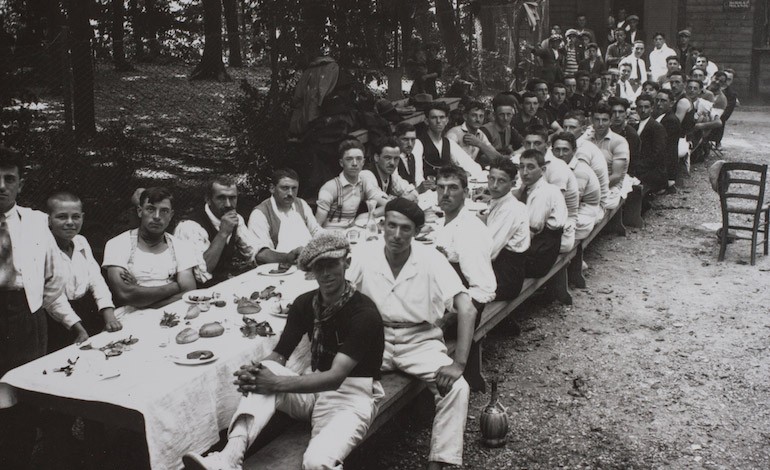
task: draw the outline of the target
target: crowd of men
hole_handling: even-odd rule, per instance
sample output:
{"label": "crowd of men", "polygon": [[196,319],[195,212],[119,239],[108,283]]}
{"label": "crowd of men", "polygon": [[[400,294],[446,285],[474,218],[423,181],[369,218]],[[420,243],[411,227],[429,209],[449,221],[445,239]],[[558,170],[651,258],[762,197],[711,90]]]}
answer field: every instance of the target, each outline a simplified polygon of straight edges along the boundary
{"label": "crowd of men", "polygon": [[[613,42],[603,56],[581,16],[577,28],[550,37],[539,51],[544,63],[542,77],[529,81],[525,91],[497,94],[489,107],[471,99],[462,102],[463,123],[448,129],[449,107],[438,101],[426,106],[424,131],[404,122],[395,126],[394,135],[376,142],[369,158],[358,140],[344,140],[339,147],[340,174],[321,186],[314,207],[296,196],[301,182],[293,169],[277,169],[272,176],[271,196],[256,206],[246,218],[236,212],[238,189],[234,179],[216,176],[206,186],[204,200],[171,229],[176,200],[168,188],[154,187],[137,192],[137,226],[107,241],[100,267],[82,230],[84,215],[83,203],[71,192],[56,192],[47,199],[46,214],[16,204],[23,183],[25,160],[16,150],[0,147],[0,374],[102,330],[114,332],[137,310],[166,306],[194,288],[211,286],[266,263],[294,264],[314,274],[319,288],[294,300],[277,348],[263,361],[242,366],[235,383],[244,396],[229,428],[227,446],[219,453],[184,455],[187,468],[218,469],[240,468],[244,454],[276,409],[312,422],[313,430],[302,468],[336,468],[366,434],[384,394],[379,381],[383,371],[400,370],[427,382],[437,401],[428,468],[461,464],[470,385],[463,377],[478,316],[487,302],[516,298],[525,279],[545,276],[561,253],[569,251],[624,200],[635,178],[657,194],[674,193],[684,141],[721,131],[737,100],[730,87],[735,72],[719,69],[689,43],[690,31],[680,31],[677,51],[667,48],[663,34],[654,34],[655,47],[648,56],[633,15],[612,33]],[[27,467],[36,428],[29,411],[20,405],[0,411],[0,462],[16,469]],[[382,237],[351,248],[344,231],[378,216],[385,216]],[[284,365],[304,334],[311,339],[311,367],[298,376]],[[441,324],[446,311],[457,313],[455,355],[448,355]],[[435,247],[414,241],[431,231]],[[471,191],[469,181],[484,182],[483,191]],[[438,217],[442,223],[429,229],[425,219]],[[471,211],[470,204],[487,203],[484,210]]]}

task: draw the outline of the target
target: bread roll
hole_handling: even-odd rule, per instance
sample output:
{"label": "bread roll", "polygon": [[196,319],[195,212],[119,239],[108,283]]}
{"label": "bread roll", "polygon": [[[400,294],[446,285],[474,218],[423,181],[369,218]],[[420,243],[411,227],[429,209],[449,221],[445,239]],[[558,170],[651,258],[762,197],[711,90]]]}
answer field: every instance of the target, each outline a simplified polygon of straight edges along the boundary
{"label": "bread roll", "polygon": [[192,328],[188,327],[181,331],[176,335],[176,342],[179,344],[185,344],[190,343],[195,341],[200,338],[198,331]]}
{"label": "bread roll", "polygon": [[224,327],[218,322],[205,323],[200,329],[199,332],[200,337],[216,337],[222,335],[224,332]]}

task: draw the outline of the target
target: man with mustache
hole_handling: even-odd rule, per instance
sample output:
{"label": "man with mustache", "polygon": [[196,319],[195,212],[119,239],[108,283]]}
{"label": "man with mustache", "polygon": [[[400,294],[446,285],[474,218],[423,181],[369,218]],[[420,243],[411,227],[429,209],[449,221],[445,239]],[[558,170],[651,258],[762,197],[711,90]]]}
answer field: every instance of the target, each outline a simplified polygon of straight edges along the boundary
{"label": "man with mustache", "polygon": [[268,263],[295,263],[303,248],[311,239],[323,230],[318,223],[309,206],[303,199],[297,197],[299,186],[299,177],[293,169],[284,168],[273,171],[270,189],[272,196],[256,206],[249,217],[248,228],[258,239],[256,261],[261,264]]}
{"label": "man with mustache", "polygon": [[383,192],[390,197],[404,197],[413,201],[417,201],[418,193],[414,186],[401,177],[397,171],[401,160],[400,140],[395,137],[387,137],[376,143],[375,152],[373,156],[373,163],[370,168],[362,171],[360,176],[367,177],[370,173],[377,182]]}
{"label": "man with mustache", "polygon": [[474,161],[486,163],[497,157],[502,156],[491,144],[485,133],[479,130],[484,123],[486,115],[484,105],[478,101],[471,101],[465,105],[463,115],[464,119],[464,123],[449,130],[446,135],[448,139],[454,140]]}
{"label": "man with mustache", "polygon": [[191,242],[206,262],[206,271],[196,271],[196,281],[204,286],[210,286],[237,275],[255,266],[255,256],[258,250],[258,241],[249,231],[243,218],[236,211],[238,192],[235,180],[229,177],[219,176],[209,182],[204,204],[177,225],[174,234],[177,238]]}

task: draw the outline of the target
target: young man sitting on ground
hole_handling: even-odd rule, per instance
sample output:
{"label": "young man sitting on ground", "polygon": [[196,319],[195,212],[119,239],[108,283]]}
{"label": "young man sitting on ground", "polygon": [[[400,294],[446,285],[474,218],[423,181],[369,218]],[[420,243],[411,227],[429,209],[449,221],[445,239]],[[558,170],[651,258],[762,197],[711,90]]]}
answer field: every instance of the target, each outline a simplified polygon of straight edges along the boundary
{"label": "young man sitting on ground", "polygon": [[105,248],[102,266],[107,269],[107,280],[115,299],[124,305],[116,309],[115,313],[118,320],[124,315],[139,309],[148,307],[155,308],[166,305],[180,298],[183,293],[196,288],[194,269],[206,269],[204,260],[196,254],[194,247],[188,242],[178,239],[165,231],[174,215],[173,206],[173,197],[169,190],[159,187],[145,189],[140,196],[140,205],[136,210],[141,220],[138,228],[127,231],[108,241]]}
{"label": "young man sitting on ground", "polygon": [[[204,457],[194,453],[185,454],[183,461],[187,469],[204,470],[241,470],[243,456],[276,411],[281,410],[296,419],[312,422],[311,438],[303,457],[302,469],[340,469],[345,458],[363,439],[377,414],[379,402],[385,394],[379,381],[384,345],[382,320],[374,303],[345,280],[345,273],[350,263],[348,241],[338,233],[324,233],[310,241],[303,249],[298,259],[299,267],[314,274],[320,288],[298,296],[289,311],[286,326],[274,351],[260,362],[245,365],[235,372],[238,391],[244,394],[229,426],[227,444],[223,450]],[[284,365],[305,334],[311,341],[311,367],[299,376]]]}
{"label": "young man sitting on ground", "polygon": [[522,186],[514,191],[514,196],[527,205],[529,215],[530,237],[530,247],[525,254],[525,276],[529,278],[538,278],[546,275],[555,262],[559,254],[563,230],[568,218],[567,208],[559,188],[547,182],[544,177],[547,163],[543,153],[535,149],[528,149],[521,155],[519,164]]}
{"label": "young man sitting on ground", "polygon": [[255,207],[249,218],[248,228],[257,238],[257,260],[260,264],[269,263],[294,264],[304,246],[315,236],[323,231],[313,214],[307,202],[297,196],[299,188],[299,177],[294,170],[287,168],[275,170],[272,175],[270,191],[272,196]]}
{"label": "young man sitting on ground", "polygon": [[512,300],[520,293],[525,276],[525,253],[530,245],[529,215],[526,205],[515,198],[511,192],[517,175],[516,165],[508,159],[497,159],[490,166],[488,178],[488,189],[491,196],[488,212],[480,217],[485,221],[493,240],[491,258],[497,285],[495,300]]}

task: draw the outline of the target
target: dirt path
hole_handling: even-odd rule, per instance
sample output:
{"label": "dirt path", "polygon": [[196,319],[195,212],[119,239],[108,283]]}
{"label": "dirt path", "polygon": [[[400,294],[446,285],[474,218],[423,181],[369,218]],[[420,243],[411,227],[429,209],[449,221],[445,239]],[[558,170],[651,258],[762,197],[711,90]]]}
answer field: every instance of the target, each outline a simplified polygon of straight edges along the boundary
{"label": "dirt path", "polygon": [[[749,266],[749,243],[741,240],[729,246],[725,263],[716,262],[718,248],[714,232],[701,225],[720,221],[717,195],[709,188],[705,164],[698,164],[678,194],[659,198],[646,218],[646,228],[630,231],[627,237],[602,236],[586,253],[588,289],[573,290],[574,306],[568,307],[534,301],[524,306],[515,320],[499,326],[485,343],[485,368],[488,378],[495,369],[501,377],[502,401],[508,408],[511,426],[507,447],[493,451],[479,446],[478,418],[489,396],[473,393],[466,434],[464,469],[528,468],[644,468],[767,469],[770,462],[770,257],[758,256],[757,266]],[[431,417],[429,400],[423,400],[411,407],[352,457],[349,468],[416,468],[425,464]],[[770,147],[770,110],[766,108],[735,113],[723,143],[727,160],[766,161],[762,154]]]}

